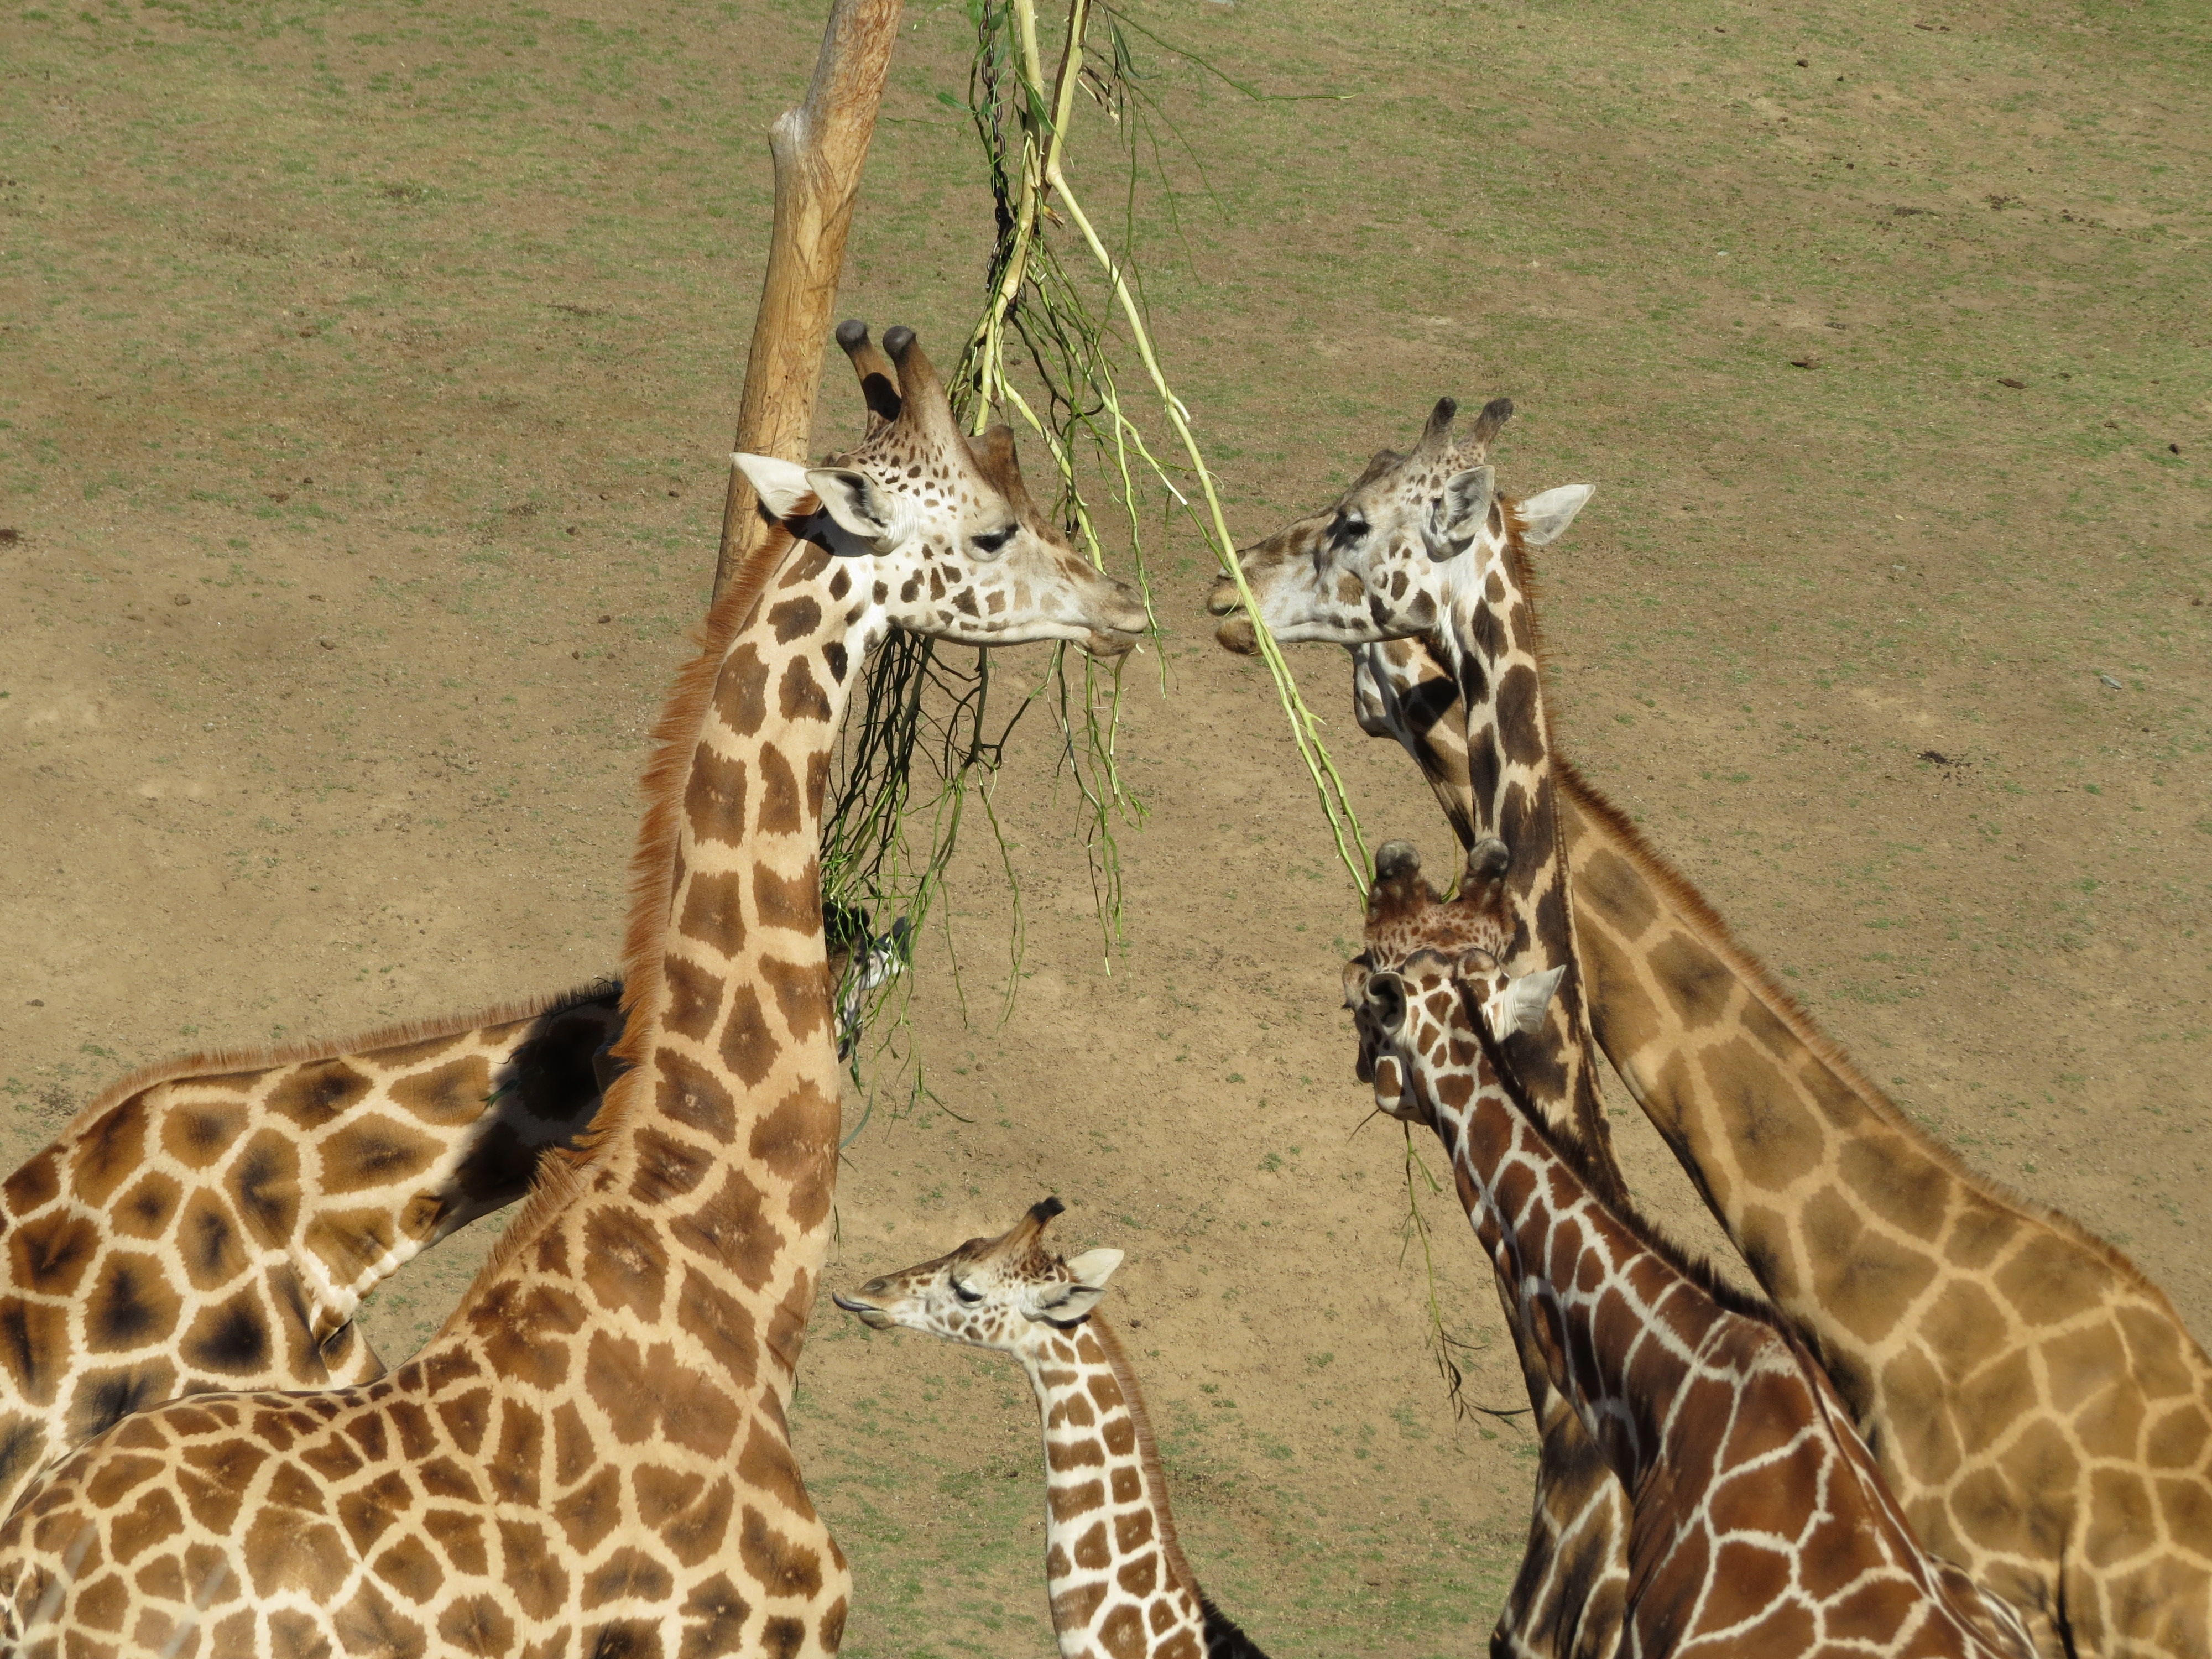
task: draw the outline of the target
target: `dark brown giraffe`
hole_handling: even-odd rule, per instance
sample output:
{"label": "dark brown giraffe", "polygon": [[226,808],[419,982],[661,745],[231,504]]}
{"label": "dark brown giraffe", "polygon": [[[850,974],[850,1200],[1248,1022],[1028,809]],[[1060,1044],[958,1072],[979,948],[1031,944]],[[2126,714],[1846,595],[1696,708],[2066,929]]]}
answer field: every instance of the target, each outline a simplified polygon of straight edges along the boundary
{"label": "dark brown giraffe", "polygon": [[855,1293],[833,1298],[872,1328],[904,1328],[1014,1356],[1030,1381],[1040,1410],[1047,1467],[1048,1598],[1062,1659],[1267,1659],[1263,1651],[1206,1597],[1179,1546],[1143,1397],[1118,1335],[1093,1310],[1124,1257],[1121,1250],[1097,1249],[1066,1260],[1043,1244],[1042,1230],[1065,1206],[1048,1197],[1000,1237],[971,1239],[948,1255],[869,1281]]}
{"label": "dark brown giraffe", "polygon": [[620,1063],[586,1153],[548,1165],[534,1196],[444,1330],[413,1362],[378,1382],[321,1395],[203,1395],[132,1417],[40,1481],[0,1533],[0,1607],[30,1651],[87,1651],[113,1644],[265,1659],[315,1652],[695,1656],[833,1653],[845,1620],[850,1576],[805,1492],[784,1416],[830,1232],[839,1089],[818,889],[818,833],[836,725],[868,650],[892,624],[978,645],[1058,639],[1124,650],[1147,619],[1138,596],[1019,521],[998,478],[1012,477],[1010,443],[981,465],[959,436],[933,369],[905,330],[891,333],[905,406],[842,462],[817,468],[738,458],[779,525],[766,556],[724,596],[662,716],[635,871]]}
{"label": "dark brown giraffe", "polygon": [[1442,906],[1406,842],[1378,852],[1370,928],[1367,951],[1346,965],[1345,981],[1358,1036],[1358,1070],[1384,1113],[1433,1128],[1446,1146],[1465,1207],[1553,1381],[1632,1501],[1621,1654],[1831,1659],[1875,1654],[2028,1659],[2029,1640],[2015,1613],[1919,1545],[1819,1365],[1770,1310],[1726,1291],[1711,1274],[1662,1245],[1632,1212],[1606,1203],[1558,1147],[1513,1078],[1498,1036],[1506,1029],[1539,1030],[1559,970],[1516,977],[1481,947],[1389,955]]}

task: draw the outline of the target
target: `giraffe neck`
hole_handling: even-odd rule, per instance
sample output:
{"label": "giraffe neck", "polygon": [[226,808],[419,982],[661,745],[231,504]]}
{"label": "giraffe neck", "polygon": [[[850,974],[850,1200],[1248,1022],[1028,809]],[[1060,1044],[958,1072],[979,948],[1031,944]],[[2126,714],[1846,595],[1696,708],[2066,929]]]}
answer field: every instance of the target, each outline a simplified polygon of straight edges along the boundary
{"label": "giraffe neck", "polygon": [[797,544],[756,594],[732,598],[709,623],[710,647],[672,696],[647,791],[652,803],[637,860],[623,1036],[613,1053],[627,1069],[609,1093],[586,1157],[542,1192],[455,1317],[483,1337],[514,1317],[540,1285],[570,1298],[581,1281],[585,1318],[623,1326],[628,1337],[685,1330],[732,1376],[761,1384],[763,1407],[779,1420],[787,1405],[830,1234],[840,1089],[819,898],[818,839],[836,731],[865,655],[886,631],[866,565]]}
{"label": "giraffe neck", "polygon": [[1792,1650],[1845,1650],[2028,1659],[2029,1640],[2020,1620],[1961,1572],[1923,1550],[1818,1366],[1770,1319],[1732,1310],[1601,1200],[1507,1090],[1463,1003],[1448,1037],[1453,1050],[1478,1048],[1476,1070],[1458,1105],[1438,1104],[1435,1116],[1467,1208],[1559,1385],[1621,1486],[1638,1495],[1625,1552],[1643,1583],[1626,1584],[1639,1650],[1659,1650],[1668,1634],[1687,1638],[1757,1626],[1793,1632]]}
{"label": "giraffe neck", "polygon": [[1252,1651],[1214,1646],[1208,1628],[1216,1624],[1177,1542],[1142,1398],[1116,1336],[1098,1316],[1064,1332],[1039,1326],[1037,1338],[1018,1352],[1038,1402],[1048,1468],[1048,1590],[1061,1654],[1073,1659],[1102,1652],[1129,1656]]}
{"label": "giraffe neck", "polygon": [[1451,1158],[1461,1195],[1485,1250],[1498,1268],[1511,1311],[1615,1475],[1632,1492],[1658,1455],[1668,1407],[1689,1378],[1699,1346],[1724,1316],[1710,1294],[1618,1217],[1509,1093],[1456,989],[1462,1006],[1451,1033],[1454,1054],[1474,1053],[1475,1070],[1458,1105],[1437,1092],[1436,1129]]}
{"label": "giraffe neck", "polygon": [[[2052,1325],[2078,1319],[2088,1306],[2136,1307],[2177,1337],[2191,1371],[2212,1381],[2212,1365],[2185,1334],[2170,1303],[2126,1258],[2066,1216],[2021,1199],[1968,1168],[1860,1073],[1731,933],[1706,902],[1591,785],[1564,766],[1564,819],[1574,874],[1575,904],[1600,1038],[1633,1096],[1676,1154],[1778,1307],[1817,1343],[1838,1389],[1879,1450],[1953,1390],[1929,1370],[1924,1388],[1904,1383],[1925,1370],[1884,1364],[1905,1346],[1943,1353],[1945,1377],[1998,1357],[2045,1321],[2039,1307],[2022,1305],[2003,1321],[1966,1320],[1947,1311],[1960,1285],[2065,1281],[2069,1294],[2050,1302]],[[1854,1258],[1881,1271],[1850,1271]]]}
{"label": "giraffe neck", "polygon": [[1595,1050],[1578,963],[1566,860],[1552,762],[1553,743],[1540,678],[1535,617],[1528,597],[1525,563],[1508,508],[1507,537],[1486,558],[1462,556],[1474,580],[1449,595],[1442,625],[1428,636],[1464,708],[1468,785],[1477,834],[1497,836],[1509,850],[1505,891],[1516,928],[1510,958],[1516,973],[1565,969],[1542,1029],[1505,1037],[1505,1054],[1527,1093],[1607,1200],[1625,1201],[1627,1188],[1614,1158],[1595,1068]]}
{"label": "giraffe neck", "polygon": [[[477,1022],[450,1033],[432,1027],[403,1045],[369,1046],[277,1073],[254,1102],[263,1117],[298,1122],[314,1158],[321,1201],[301,1208],[292,1254],[310,1291],[310,1326],[322,1340],[354,1318],[370,1291],[416,1255],[527,1193],[544,1153],[581,1133],[600,1095],[590,1067],[592,1053],[619,1030],[618,992],[602,990],[562,1000],[532,1017]],[[311,1137],[312,1117],[342,1100],[347,1116]]]}

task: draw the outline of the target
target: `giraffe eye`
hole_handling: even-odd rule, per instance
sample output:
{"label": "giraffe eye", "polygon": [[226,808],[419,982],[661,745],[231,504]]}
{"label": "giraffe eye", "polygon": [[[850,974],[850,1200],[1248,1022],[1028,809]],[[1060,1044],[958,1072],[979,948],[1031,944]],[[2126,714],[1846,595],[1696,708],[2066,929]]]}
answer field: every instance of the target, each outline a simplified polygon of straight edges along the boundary
{"label": "giraffe eye", "polygon": [[972,1304],[983,1300],[982,1293],[969,1287],[956,1279],[949,1281],[954,1294],[963,1304]]}
{"label": "giraffe eye", "polygon": [[1354,544],[1365,538],[1371,527],[1363,517],[1347,514],[1340,517],[1337,526],[1337,538],[1342,542]]}
{"label": "giraffe eye", "polygon": [[1014,524],[998,531],[976,535],[971,538],[971,544],[977,554],[987,558],[997,555],[1013,538],[1019,526]]}

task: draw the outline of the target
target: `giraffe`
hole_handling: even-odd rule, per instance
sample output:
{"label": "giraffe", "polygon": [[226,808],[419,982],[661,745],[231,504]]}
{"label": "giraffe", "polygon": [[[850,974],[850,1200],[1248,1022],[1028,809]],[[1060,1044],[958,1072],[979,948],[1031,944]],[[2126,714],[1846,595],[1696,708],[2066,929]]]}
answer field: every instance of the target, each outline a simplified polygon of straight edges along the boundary
{"label": "giraffe", "polygon": [[983,465],[960,439],[936,374],[908,330],[884,337],[902,381],[902,413],[848,454],[820,467],[738,456],[775,524],[768,546],[709,614],[702,653],[680,675],[660,720],[635,861],[618,1066],[584,1150],[544,1164],[533,1195],[441,1332],[410,1363],[374,1383],[314,1395],[202,1395],[137,1414],[66,1460],[27,1493],[0,1532],[0,1630],[29,1654],[138,1649],[274,1659],[313,1652],[612,1656],[828,1655],[841,1642],[851,1577],[806,1494],[785,1419],[829,1236],[838,1126],[838,1074],[819,894],[819,833],[837,723],[868,652],[893,625],[975,645],[1066,639],[1106,654],[1127,650],[1148,617],[1138,595],[1018,520],[995,479],[1014,467],[1010,440],[988,444]]}
{"label": "giraffe", "polygon": [[134,1411],[202,1390],[338,1387],[380,1376],[385,1368],[353,1320],[367,1292],[418,1252],[525,1193],[544,1149],[567,1142],[587,1124],[599,1101],[590,1059],[617,1018],[615,996],[594,990],[457,1020],[394,1028],[349,1043],[188,1056],[139,1072],[108,1088],[0,1187],[0,1515],[35,1474]]}
{"label": "giraffe", "polygon": [[1119,1336],[1094,1310],[1124,1258],[1122,1251],[1100,1248],[1066,1260],[1042,1243],[1042,1229],[1066,1208],[1056,1197],[1045,1198],[1000,1237],[971,1239],[945,1255],[866,1282],[856,1294],[834,1294],[835,1304],[874,1329],[905,1328],[1015,1356],[1030,1382],[1040,1411],[1047,1465],[1048,1525],[1047,1589],[1062,1659],[1267,1659],[1261,1650],[1206,1597],[1179,1546],[1146,1405]]}
{"label": "giraffe", "polygon": [[[353,1321],[370,1291],[417,1253],[526,1192],[541,1150],[583,1129],[599,1109],[604,1060],[622,1031],[618,982],[566,996],[395,1027],[345,1041],[187,1055],[143,1068],[109,1087],[0,1188],[0,1231],[16,1237],[0,1265],[0,1516],[33,1474],[130,1413],[191,1392],[339,1387],[381,1376],[386,1367]],[[903,969],[908,929],[903,918],[880,937],[863,911],[824,907],[842,1060],[856,1048],[868,995]],[[839,337],[860,349],[886,376],[890,368],[855,323]]]}
{"label": "giraffe", "polygon": [[[1819,1352],[1883,1474],[1920,1536],[2021,1612],[2041,1655],[2201,1655],[2212,1650],[2212,1365],[2164,1295],[2122,1255],[2074,1222],[1968,1169],[1863,1075],[1620,811],[1555,753],[1578,953],[1598,1041],[1779,1310]],[[1355,647],[1355,705],[1364,728],[1400,737],[1419,763],[1463,842],[1476,838],[1473,775],[1450,660],[1413,629],[1383,641],[1332,633]],[[1305,606],[1336,623],[1329,594],[1297,595],[1299,572],[1275,564],[1255,577],[1274,584],[1269,619]],[[1524,593],[1527,560],[1513,560]]]}
{"label": "giraffe", "polygon": [[[1593,492],[1584,484],[1550,490],[1515,511],[1497,498],[1486,448],[1512,410],[1504,398],[1486,405],[1464,445],[1453,440],[1456,404],[1440,400],[1411,454],[1382,451],[1339,501],[1238,554],[1267,621],[1285,642],[1420,633],[1451,665],[1441,688],[1448,706],[1461,711],[1462,753],[1480,756],[1480,780],[1465,785],[1470,843],[1479,834],[1510,861],[1504,882],[1515,936],[1503,954],[1521,970],[1564,969],[1544,1031],[1511,1032],[1504,1038],[1517,1070],[1550,1126],[1607,1198],[1625,1199],[1596,1085],[1595,1054],[1585,1017],[1551,769],[1549,725],[1535,669],[1533,617],[1520,596],[1512,548],[1557,539]],[[1525,1659],[1594,1659],[1613,1650],[1625,1562],[1626,1500],[1554,1389],[1507,1306],[1541,1444],[1528,1549],[1492,1640],[1497,1652]],[[1233,652],[1257,648],[1250,618],[1231,615],[1218,636]],[[1216,583],[1211,608],[1219,614],[1235,607],[1236,586],[1225,576]]]}
{"label": "giraffe", "polygon": [[[1564,968],[1515,976],[1480,945],[1464,947],[1465,918],[1445,915],[1409,843],[1391,842],[1377,853],[1366,951],[1346,965],[1344,985],[1358,1036],[1358,1076],[1371,1083],[1378,1110],[1434,1129],[1449,1153],[1462,1203],[1554,1380],[1624,1487],[1633,1493],[1623,1654],[1795,1656],[1938,1654],[2027,1659],[2029,1638],[2015,1613],[1918,1544],[1815,1358],[1778,1319],[1661,1243],[1631,1211],[1610,1205],[1559,1149],[1513,1078],[1498,1036],[1510,1027],[1537,1030]],[[1475,904],[1501,899],[1507,859],[1468,872]],[[1405,937],[1434,917],[1444,947]]]}
{"label": "giraffe", "polygon": [[[1495,1659],[1531,1655],[1576,1656],[1576,1659],[1610,1659],[1619,1650],[1628,1587],[1629,1498],[1564,1395],[1554,1387],[1540,1347],[1524,1334],[1521,1310],[1498,1282],[1505,1326],[1512,1334],[1537,1422],[1540,1455],[1528,1547],[1491,1642]],[[1364,959],[1391,963],[1425,948],[1454,957],[1472,951],[1501,960],[1509,953],[1516,931],[1505,880],[1511,863],[1509,850],[1492,836],[1472,847],[1454,898],[1412,906],[1402,896],[1409,875],[1419,892],[1418,856],[1407,842],[1389,842],[1376,854],[1376,879],[1366,909]],[[1506,1020],[1499,1030],[1534,1030],[1564,974],[1556,969],[1522,975],[1514,982],[1546,992],[1534,1020]]]}

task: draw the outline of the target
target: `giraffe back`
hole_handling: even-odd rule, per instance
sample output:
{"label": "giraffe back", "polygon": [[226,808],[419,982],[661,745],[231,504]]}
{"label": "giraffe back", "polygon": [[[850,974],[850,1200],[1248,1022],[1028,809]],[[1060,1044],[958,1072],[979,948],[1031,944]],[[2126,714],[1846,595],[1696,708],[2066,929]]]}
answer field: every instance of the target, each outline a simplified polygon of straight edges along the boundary
{"label": "giraffe back", "polygon": [[175,1060],[114,1085],[0,1186],[0,1514],[33,1475],[129,1414],[185,1394],[215,1390],[335,1387],[380,1376],[384,1367],[352,1322],[364,1295],[417,1251],[526,1191],[543,1149],[568,1141],[589,1122],[600,1098],[592,1058],[619,1022],[615,994],[598,990],[461,1021],[388,1030],[362,1040],[276,1054],[225,1054]]}

